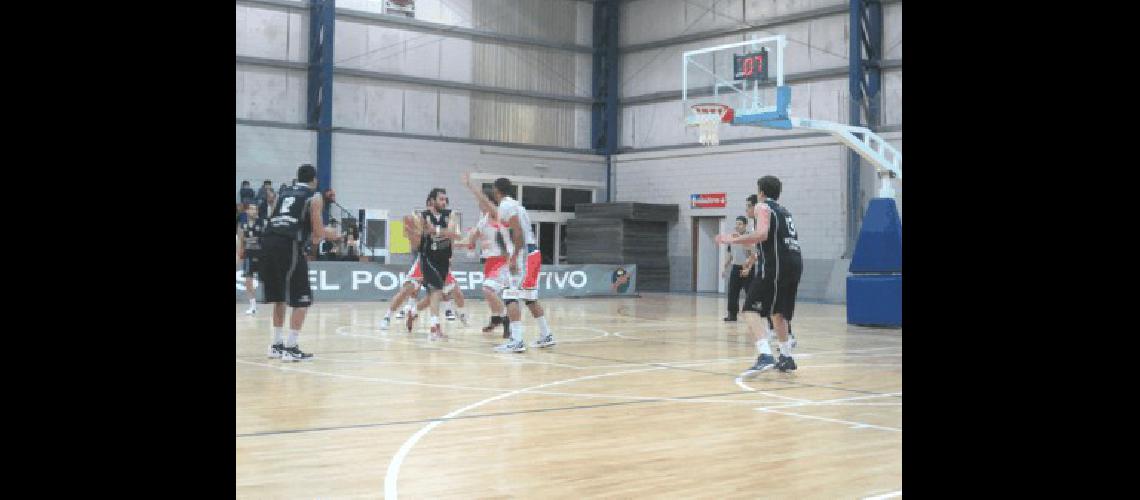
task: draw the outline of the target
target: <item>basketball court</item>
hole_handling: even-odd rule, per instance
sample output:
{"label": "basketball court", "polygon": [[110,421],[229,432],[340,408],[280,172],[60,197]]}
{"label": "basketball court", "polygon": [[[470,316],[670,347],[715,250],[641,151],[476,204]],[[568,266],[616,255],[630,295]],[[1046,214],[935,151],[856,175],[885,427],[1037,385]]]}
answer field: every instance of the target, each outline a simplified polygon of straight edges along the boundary
{"label": "basketball court", "polygon": [[[290,192],[288,201],[255,206],[239,202],[239,250],[235,307],[236,494],[237,498],[902,498],[902,1],[844,0],[237,0],[237,179]],[[312,206],[292,202],[321,193],[325,236],[311,241],[304,227],[295,234],[314,303],[286,345],[244,248],[258,237],[262,211],[302,222]],[[447,339],[429,331],[426,309],[408,332],[402,319],[384,319],[397,292],[428,247],[466,298],[467,323],[439,317]],[[526,302],[535,292],[557,345],[536,346],[542,320],[519,302],[526,352],[503,352],[505,326],[481,333],[491,317],[483,294],[491,259],[524,253],[534,275],[493,295]],[[793,285],[793,340],[790,346],[778,320],[772,332],[751,332],[727,299],[728,273],[750,270]],[[445,250],[435,214],[436,192],[447,194],[445,214],[464,233],[497,207],[522,215],[517,230],[502,229],[502,251],[489,253],[492,237],[469,249]],[[764,241],[732,240],[735,221],[755,230],[766,210]],[[768,345],[769,335],[781,361],[760,369]],[[783,315],[774,296],[766,305],[772,318]],[[526,245],[513,246],[521,228]]]}
{"label": "basketball court", "polygon": [[411,335],[396,329],[386,333],[374,329],[383,308],[367,304],[319,304],[312,309],[307,344],[320,357],[312,362],[287,364],[264,358],[268,318],[239,318],[237,340],[237,497],[360,498],[535,497],[859,498],[897,492],[901,483],[902,405],[902,331],[847,326],[842,305],[801,304],[794,323],[800,342],[798,371],[741,380],[738,373],[756,356],[739,323],[722,323],[723,297],[647,293],[639,299],[566,299],[545,304],[560,345],[519,355],[491,353],[490,347],[502,339],[480,333],[476,326],[451,330],[449,343],[428,342],[423,327]]}

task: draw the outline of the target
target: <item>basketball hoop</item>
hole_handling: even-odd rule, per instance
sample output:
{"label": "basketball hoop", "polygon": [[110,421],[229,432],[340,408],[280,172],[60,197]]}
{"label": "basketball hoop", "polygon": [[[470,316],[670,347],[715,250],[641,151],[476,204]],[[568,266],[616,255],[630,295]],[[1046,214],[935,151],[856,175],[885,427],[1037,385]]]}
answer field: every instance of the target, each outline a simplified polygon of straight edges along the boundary
{"label": "basketball hoop", "polygon": [[731,123],[734,115],[732,108],[726,105],[715,103],[692,104],[692,116],[687,124],[699,126],[699,141],[703,146],[719,145],[719,123]]}

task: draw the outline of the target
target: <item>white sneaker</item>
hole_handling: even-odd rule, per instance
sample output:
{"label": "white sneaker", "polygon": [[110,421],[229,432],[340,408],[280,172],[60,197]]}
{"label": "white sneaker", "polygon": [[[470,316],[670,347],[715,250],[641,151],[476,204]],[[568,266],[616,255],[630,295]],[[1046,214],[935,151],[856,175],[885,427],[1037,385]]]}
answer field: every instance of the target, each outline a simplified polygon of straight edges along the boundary
{"label": "white sneaker", "polygon": [[280,359],[283,355],[285,349],[283,344],[274,344],[269,347],[267,357],[270,359]]}
{"label": "white sneaker", "polygon": [[535,342],[531,344],[533,347],[544,348],[556,345],[556,342],[552,335],[549,335],[538,338]]}
{"label": "white sneaker", "polygon": [[396,316],[395,314],[396,319],[403,319],[405,316],[405,309],[401,309],[397,311]]}
{"label": "white sneaker", "polygon": [[463,326],[468,326],[467,312],[464,312],[459,314],[459,319]]}
{"label": "white sneaker", "polygon": [[255,315],[257,310],[255,306],[250,306],[245,312],[246,315]]}
{"label": "white sneaker", "polygon": [[389,330],[390,320],[388,317],[384,317],[380,322],[379,326],[380,330]]}
{"label": "white sneaker", "polygon": [[526,347],[525,343],[521,340],[517,341],[510,341],[495,347],[494,350],[497,352],[510,352],[521,353],[526,351]]}

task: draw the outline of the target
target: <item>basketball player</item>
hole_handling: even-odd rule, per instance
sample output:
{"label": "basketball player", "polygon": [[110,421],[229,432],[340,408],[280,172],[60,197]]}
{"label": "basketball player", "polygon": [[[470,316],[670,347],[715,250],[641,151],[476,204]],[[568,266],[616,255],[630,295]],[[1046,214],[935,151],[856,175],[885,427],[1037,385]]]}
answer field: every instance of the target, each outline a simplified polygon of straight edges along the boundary
{"label": "basketball player", "polygon": [[473,231],[469,242],[465,242],[471,248],[478,249],[480,257],[484,259],[482,292],[491,312],[490,323],[482,328],[482,333],[491,333],[499,324],[503,324],[503,338],[509,338],[509,317],[506,313],[504,305],[499,296],[504,284],[500,282],[498,277],[501,269],[506,263],[508,248],[502,232],[503,228],[498,219],[485,210]]}
{"label": "basketball player", "polygon": [[[418,252],[423,279],[422,286],[429,292],[430,302],[430,340],[447,339],[439,322],[440,303],[448,274],[452,252],[452,240],[459,240],[461,236],[457,231],[457,224],[450,216],[451,211],[447,209],[448,201],[446,190],[434,187],[428,195],[429,209],[422,214],[422,218],[413,231],[420,231]],[[409,315],[407,320],[409,328],[415,316]]]}
{"label": "basketball player", "polygon": [[[408,332],[412,331],[417,308],[415,297],[421,287],[422,275],[420,268],[420,257],[418,252],[396,296],[392,299],[383,319],[380,323],[380,329],[385,330],[389,329],[391,314],[398,311],[396,318],[403,318],[407,315],[406,325]],[[404,224],[403,233],[410,242],[416,242],[420,237],[413,227]],[[408,298],[412,298],[408,312],[403,311],[400,307]],[[431,203],[430,198],[425,201],[425,207],[430,207]]]}
{"label": "basketball player", "polygon": [[[725,269],[722,274],[728,276],[728,293],[727,316],[723,321],[730,322],[736,322],[739,309],[739,298],[741,289],[747,290],[751,276],[746,267],[751,262],[751,254],[750,245],[727,245],[728,258],[725,263]],[[736,219],[734,236],[746,234],[748,223],[748,217],[740,216]]]}
{"label": "basketball player", "polygon": [[246,315],[256,315],[257,305],[254,289],[254,275],[258,274],[259,254],[261,249],[259,240],[266,220],[257,218],[257,206],[253,204],[245,204],[246,221],[241,224],[239,235],[240,242],[239,249],[239,257],[242,261],[243,276],[245,280],[245,293],[250,305],[245,312]]}
{"label": "basketball player", "polygon": [[[753,233],[742,235],[723,234],[716,237],[719,244],[755,244],[760,257],[759,275],[754,276],[746,297],[743,313],[751,339],[759,337],[756,342],[758,357],[756,363],[745,372],[744,376],[752,376],[774,367],[782,372],[796,370],[788,335],[788,322],[793,316],[797,290],[802,271],[802,260],[795,226],[789,211],[777,202],[782,190],[782,183],[775,176],[764,176],[757,181],[758,201],[755,207],[756,227]],[[762,331],[760,317],[770,318],[779,340],[780,356],[778,361],[773,360],[769,343],[770,333]]]}
{"label": "basketball player", "polygon": [[[749,219],[749,227],[747,232],[754,232],[756,215],[755,208],[758,202],[758,198],[756,194],[752,194],[747,197],[746,202],[746,214]],[[753,250],[741,275],[746,277],[755,272],[757,268],[757,263],[759,254]],[[794,349],[798,343],[792,329],[791,318],[787,318],[789,339],[790,346]],[[770,339],[774,334],[774,326],[770,316],[767,320],[767,330],[766,334]]]}
{"label": "basketball player", "polygon": [[510,237],[508,248],[510,254],[506,268],[506,277],[501,267],[497,279],[508,284],[502,293],[509,319],[510,340],[494,349],[500,352],[525,352],[526,347],[518,300],[524,300],[539,326],[541,335],[532,346],[542,348],[556,345],[542,308],[537,299],[537,278],[541,263],[541,255],[537,247],[528,213],[525,207],[508,195],[512,186],[508,178],[495,179],[490,193],[494,203],[485,196],[482,191],[471,183],[469,174],[465,173],[462,181],[476,197],[483,211],[495,215],[508,230]]}
{"label": "basketball player", "polygon": [[[301,352],[297,340],[308,308],[312,303],[312,294],[308,277],[308,262],[302,252],[303,243],[310,240],[315,244],[322,239],[339,239],[340,235],[325,229],[321,224],[321,212],[323,204],[317,191],[316,169],[311,164],[304,164],[298,168],[296,185],[287,187],[279,192],[277,202],[263,231],[260,243],[262,250],[260,269],[265,301],[274,304],[273,317],[273,341],[268,354],[271,359],[279,357],[284,361],[299,361],[311,359],[313,354]],[[282,337],[287,302],[292,309],[288,339]]]}

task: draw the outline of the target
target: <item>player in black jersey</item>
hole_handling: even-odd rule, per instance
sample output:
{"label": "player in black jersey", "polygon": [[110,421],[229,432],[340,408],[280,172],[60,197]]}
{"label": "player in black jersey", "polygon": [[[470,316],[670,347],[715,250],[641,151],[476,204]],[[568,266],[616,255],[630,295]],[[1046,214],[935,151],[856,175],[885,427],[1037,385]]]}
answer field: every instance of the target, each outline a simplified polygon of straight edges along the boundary
{"label": "player in black jersey", "polygon": [[[299,361],[311,358],[311,354],[302,352],[296,342],[308,308],[312,303],[312,292],[309,284],[307,260],[302,252],[305,242],[317,243],[322,239],[338,240],[341,236],[322,227],[322,199],[317,191],[316,169],[310,163],[299,166],[296,185],[284,187],[278,194],[277,200],[262,234],[260,270],[265,302],[274,304],[273,317],[273,343],[269,349],[269,358],[279,358],[285,361]],[[287,340],[282,336],[287,302],[293,308],[290,318],[290,330]]]}
{"label": "player in black jersey", "polygon": [[458,233],[456,221],[450,218],[451,211],[447,209],[448,199],[445,188],[433,188],[428,196],[429,207],[422,215],[422,224],[417,224],[416,229],[420,230],[418,251],[423,279],[423,286],[428,291],[430,299],[430,340],[446,339],[439,321],[440,303],[450,269],[450,262],[452,255],[452,240],[458,240],[463,236]]}
{"label": "player in black jersey", "polygon": [[239,258],[242,262],[243,279],[245,279],[246,295],[250,305],[244,314],[251,315],[256,314],[256,301],[254,287],[254,275],[259,274],[258,267],[261,247],[259,241],[266,219],[257,218],[257,207],[252,204],[247,204],[245,213],[246,217],[245,221],[240,224],[239,231]]}
{"label": "player in black jersey", "polygon": [[[802,271],[802,260],[795,226],[789,211],[776,202],[782,192],[782,183],[775,176],[764,176],[757,181],[758,201],[755,207],[756,227],[753,233],[737,236],[729,234],[718,235],[717,242],[723,244],[756,244],[760,264],[749,288],[742,313],[748,326],[749,335],[753,338],[760,338],[756,341],[758,360],[744,375],[754,375],[773,367],[783,372],[796,369],[788,336],[788,323],[794,314],[795,300]],[[769,344],[770,331],[764,333],[760,317],[771,318],[779,342],[780,354],[779,361],[774,361]]]}
{"label": "player in black jersey", "polygon": [[[746,214],[750,222],[748,232],[754,231],[756,218],[755,207],[759,202],[757,194],[752,194],[747,197],[746,202]],[[747,275],[750,273],[755,273],[758,268],[759,252],[753,250],[746,265],[747,269],[743,270],[741,275]],[[797,342],[791,322],[791,318],[786,318],[788,325],[789,344],[793,350],[796,346]],[[775,335],[774,328],[771,317],[767,317],[767,329],[765,333],[769,339]]]}

